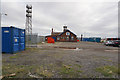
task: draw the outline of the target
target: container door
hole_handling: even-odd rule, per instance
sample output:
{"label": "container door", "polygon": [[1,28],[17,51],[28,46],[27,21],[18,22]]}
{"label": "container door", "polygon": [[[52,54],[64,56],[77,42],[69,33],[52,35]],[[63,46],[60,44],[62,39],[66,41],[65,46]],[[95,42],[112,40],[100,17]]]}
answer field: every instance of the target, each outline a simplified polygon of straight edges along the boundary
{"label": "container door", "polygon": [[13,35],[13,52],[15,52],[19,51],[19,29],[17,28],[12,27]]}
{"label": "container door", "polygon": [[13,51],[15,52],[19,51],[19,37],[14,37],[13,40]]}
{"label": "container door", "polygon": [[25,48],[25,38],[24,37],[20,37],[20,50],[24,50]]}
{"label": "container door", "polygon": [[12,45],[11,38],[11,32],[9,27],[2,27],[2,52],[9,53],[11,53],[12,49],[11,43]]}
{"label": "container door", "polygon": [[22,50],[25,50],[25,30],[20,29],[19,31],[20,35],[20,44],[19,42],[20,46],[19,48],[22,52]]}

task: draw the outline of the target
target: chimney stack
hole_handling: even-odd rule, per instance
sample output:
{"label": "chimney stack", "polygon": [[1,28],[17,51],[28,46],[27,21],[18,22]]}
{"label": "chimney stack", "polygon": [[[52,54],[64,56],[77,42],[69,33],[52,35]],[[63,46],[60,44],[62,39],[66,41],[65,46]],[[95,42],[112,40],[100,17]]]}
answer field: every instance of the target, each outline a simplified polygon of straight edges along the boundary
{"label": "chimney stack", "polygon": [[53,27],[52,29],[51,36],[53,33]]}
{"label": "chimney stack", "polygon": [[83,38],[83,34],[81,34],[81,42]]}
{"label": "chimney stack", "polygon": [[67,26],[63,26],[63,28],[64,30],[62,31],[66,31],[67,30]]}

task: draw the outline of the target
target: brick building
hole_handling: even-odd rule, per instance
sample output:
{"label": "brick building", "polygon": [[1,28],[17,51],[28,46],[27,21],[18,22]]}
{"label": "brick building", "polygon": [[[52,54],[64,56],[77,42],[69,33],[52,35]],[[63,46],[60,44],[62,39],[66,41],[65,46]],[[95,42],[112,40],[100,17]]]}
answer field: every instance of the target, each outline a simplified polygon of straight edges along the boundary
{"label": "brick building", "polygon": [[54,32],[52,27],[52,30],[51,35],[46,36],[46,41],[48,37],[52,37],[55,41],[60,42],[77,42],[77,35],[74,34],[74,33],[67,29],[67,26],[63,26],[63,32]]}

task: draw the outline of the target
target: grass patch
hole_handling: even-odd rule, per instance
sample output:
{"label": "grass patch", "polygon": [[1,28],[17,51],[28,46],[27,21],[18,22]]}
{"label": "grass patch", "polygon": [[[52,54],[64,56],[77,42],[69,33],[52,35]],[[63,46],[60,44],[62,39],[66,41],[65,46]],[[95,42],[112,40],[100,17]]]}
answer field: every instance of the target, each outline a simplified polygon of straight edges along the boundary
{"label": "grass patch", "polygon": [[53,73],[47,70],[40,71],[41,70],[37,69],[39,72],[39,75],[43,77],[51,78],[53,75]]}
{"label": "grass patch", "polygon": [[104,56],[100,56],[100,58],[105,59],[109,59],[109,58]]}
{"label": "grass patch", "polygon": [[112,60],[106,60],[104,61],[112,62]]}
{"label": "grass patch", "polygon": [[36,73],[41,76],[44,77],[50,78],[54,75],[53,74],[51,71],[47,70],[47,67],[45,70],[43,66],[40,66],[40,67],[36,69]]}
{"label": "grass patch", "polygon": [[77,72],[82,73],[84,71],[80,70],[77,70]]}
{"label": "grass patch", "polygon": [[26,48],[26,50],[36,50],[38,48],[28,48],[30,47]]}
{"label": "grass patch", "polygon": [[20,56],[15,55],[13,56],[8,57],[11,59],[15,59],[19,57]]}
{"label": "grass patch", "polygon": [[79,68],[83,67],[82,66],[78,64],[75,64],[75,66],[77,66]]}
{"label": "grass patch", "polygon": [[25,52],[26,51],[25,53],[32,52],[39,51],[39,48],[34,48],[36,47],[32,48],[28,48],[30,47],[26,48]]}
{"label": "grass patch", "polygon": [[82,67],[82,66],[78,64],[75,64],[75,66],[80,70],[75,70],[79,73],[82,73],[83,71],[79,69]]}
{"label": "grass patch", "polygon": [[[14,65],[10,64],[5,64],[7,65],[3,65],[2,68],[2,73],[3,77],[8,78],[30,78],[35,76],[39,77],[43,77],[50,78],[54,75],[52,71],[50,69],[46,69],[48,68],[42,65],[41,66],[31,65],[30,66],[24,65],[16,65],[12,64]],[[32,75],[34,76],[31,76]]]}
{"label": "grass patch", "polygon": [[[2,75],[5,77],[12,77],[10,78],[15,77],[20,73],[25,73],[26,71],[26,69],[24,67],[11,65],[7,64],[9,65],[6,65],[2,66]],[[15,75],[12,75],[13,74]]]}
{"label": "grass patch", "polygon": [[80,77],[80,73],[82,73],[82,72],[79,68],[79,70],[74,69],[76,68],[68,65],[62,65],[62,67],[58,70],[60,70],[59,74],[63,76],[62,77],[74,78],[75,77]]}
{"label": "grass patch", "polygon": [[[31,78],[28,74],[29,72],[33,72],[39,67],[37,66],[30,66],[20,65],[16,65],[6,64],[8,65],[3,65],[2,68],[2,73],[3,77],[8,78]],[[14,74],[14,75],[13,76],[13,74]]]}
{"label": "grass patch", "polygon": [[74,73],[74,72],[73,68],[66,65],[63,65],[61,69],[61,72],[59,73],[64,74],[70,74]]}
{"label": "grass patch", "polygon": [[113,66],[102,66],[104,67],[100,67],[96,68],[96,71],[99,72],[106,77],[112,77],[112,75],[117,74],[119,73],[117,72],[119,72],[117,67]]}

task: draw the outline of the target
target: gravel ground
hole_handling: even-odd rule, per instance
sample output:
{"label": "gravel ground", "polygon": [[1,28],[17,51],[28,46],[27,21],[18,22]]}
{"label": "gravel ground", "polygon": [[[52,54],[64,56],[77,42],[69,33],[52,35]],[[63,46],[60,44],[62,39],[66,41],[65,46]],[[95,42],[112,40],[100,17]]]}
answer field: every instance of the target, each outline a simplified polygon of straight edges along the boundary
{"label": "gravel ground", "polygon": [[[117,71],[114,70],[118,70],[118,49],[117,47],[113,47],[105,46],[101,43],[85,42],[62,42],[57,42],[54,44],[50,44],[46,43],[42,44],[43,43],[39,44],[37,48],[28,48],[24,51],[14,54],[3,54],[2,59],[3,57],[3,77],[11,77],[8,75],[15,74],[11,76],[14,77],[19,77],[23,78],[36,77],[41,78],[45,77],[60,78],[100,78],[117,78],[118,76]],[[14,69],[10,71],[9,68],[10,68]],[[21,70],[22,67],[22,72]]]}

